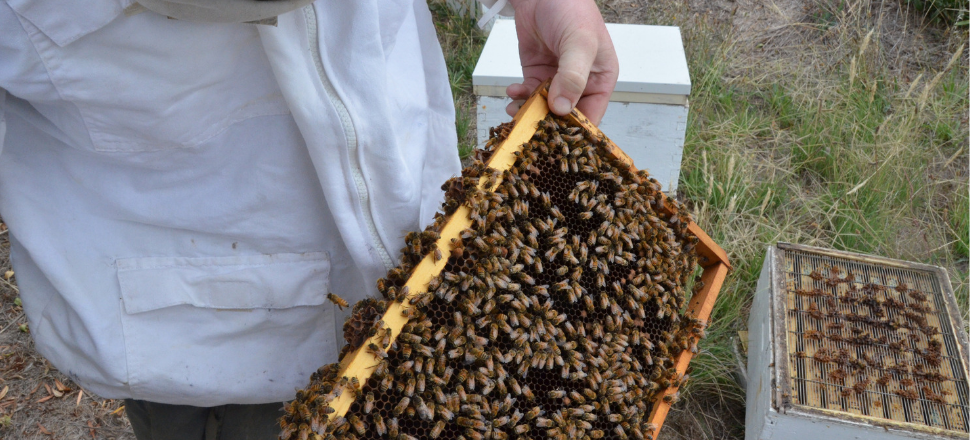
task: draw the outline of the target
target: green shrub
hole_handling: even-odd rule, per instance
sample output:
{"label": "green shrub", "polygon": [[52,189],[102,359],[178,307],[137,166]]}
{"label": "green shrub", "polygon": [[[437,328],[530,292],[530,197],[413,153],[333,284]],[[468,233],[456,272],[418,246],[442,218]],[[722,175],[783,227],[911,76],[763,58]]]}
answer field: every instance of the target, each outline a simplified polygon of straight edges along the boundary
{"label": "green shrub", "polygon": [[966,0],[904,0],[904,3],[913,7],[918,11],[927,15],[928,18],[941,21],[947,24],[953,24],[959,26],[967,26],[970,21],[968,21],[968,5]]}

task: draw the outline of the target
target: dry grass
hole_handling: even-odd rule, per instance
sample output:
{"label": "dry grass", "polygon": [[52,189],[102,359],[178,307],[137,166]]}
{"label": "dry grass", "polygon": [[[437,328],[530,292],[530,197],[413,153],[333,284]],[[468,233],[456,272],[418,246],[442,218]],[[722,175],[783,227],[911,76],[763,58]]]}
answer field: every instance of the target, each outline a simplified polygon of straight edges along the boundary
{"label": "dry grass", "polygon": [[721,293],[701,355],[694,359],[694,380],[662,436],[668,438],[701,439],[743,438],[743,355],[734,355],[737,331],[746,329],[747,312],[766,247],[780,240],[868,253],[944,266],[949,272],[966,320],[968,289],[968,210],[967,31],[937,22],[897,1],[774,0],[632,2],[617,0],[602,0],[606,20],[680,26],[684,37],[693,86],[679,197],[693,206],[695,218],[729,253],[735,267]]}
{"label": "dry grass", "polygon": [[454,98],[456,110],[456,127],[459,153],[464,162],[470,162],[470,156],[477,142],[477,121],[474,96],[472,90],[472,74],[485,41],[486,37],[476,26],[474,18],[455,14],[443,1],[433,1],[428,3],[434,17],[438,38],[443,48],[448,68],[451,88]]}
{"label": "dry grass", "polygon": [[9,242],[5,227],[0,222],[0,230],[4,231],[0,239],[0,438],[12,440],[17,439],[118,439],[134,439],[122,407],[123,401],[102,399],[82,390],[66,376],[52,367],[50,363],[35,351],[19,299],[15,275],[11,277],[7,275],[11,269],[9,258]]}
{"label": "dry grass", "polygon": [[[691,69],[693,91],[679,197],[693,206],[695,218],[729,253],[735,268],[724,287],[708,333],[693,364],[692,382],[668,418],[662,439],[743,439],[744,393],[739,383],[744,357],[736,349],[737,331],[746,329],[747,310],[767,245],[782,241],[833,247],[940,265],[948,270],[967,320],[970,206],[968,190],[968,80],[966,27],[950,27],[899,1],[701,0],[599,0],[606,21],[681,26]],[[116,401],[100,400],[86,393],[77,406],[78,388],[34,352],[28,335],[18,329],[24,321],[14,286],[0,281],[0,389],[10,387],[0,404],[0,438],[23,438],[68,438],[133,438]],[[440,0],[431,1],[449,67],[458,110],[460,147],[466,155],[475,141],[475,118],[469,78],[484,39],[465,21],[447,12]],[[6,236],[0,236],[0,274],[8,269]],[[55,379],[73,390],[52,398],[44,385],[56,388]]]}

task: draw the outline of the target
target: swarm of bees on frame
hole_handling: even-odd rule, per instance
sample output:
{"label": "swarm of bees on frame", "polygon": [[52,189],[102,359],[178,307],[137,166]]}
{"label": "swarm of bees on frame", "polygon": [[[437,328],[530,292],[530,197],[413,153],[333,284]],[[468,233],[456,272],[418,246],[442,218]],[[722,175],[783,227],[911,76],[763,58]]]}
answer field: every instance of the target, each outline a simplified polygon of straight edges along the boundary
{"label": "swarm of bees on frame", "polygon": [[[696,237],[687,231],[690,219],[681,207],[663,197],[659,183],[642,171],[632,172],[603,153],[607,140],[552,115],[539,122],[537,131],[507,171],[490,169],[487,160],[513,127],[510,123],[497,127],[474,163],[446,184],[443,211],[425,231],[408,233],[400,264],[377,283],[387,303],[408,300],[407,323],[397,338],[373,310],[380,309],[372,301],[349,319],[344,355],[362,347],[379,361],[365,384],[339,375],[337,364],[322,366],[281,417],[282,439],[500,440],[517,439],[654,439],[657,427],[647,422],[655,401],[675,402],[678,394],[665,392],[689,379],[675,370],[675,357],[685,349],[697,353],[697,340],[704,335],[704,324],[684,315],[688,285],[698,291],[702,283],[696,279]],[[424,258],[442,259],[437,243],[446,221],[462,204],[470,209],[471,226],[448,244],[450,254],[443,270],[420,292],[409,292],[405,284],[415,266]],[[355,400],[345,415],[338,416],[328,404],[341,393],[352,393]]]}
{"label": "swarm of bees on frame", "polygon": [[[841,386],[841,397],[865,394],[867,390],[894,394],[910,400],[923,399],[941,404],[947,404],[946,395],[952,394],[941,385],[951,379],[940,371],[943,360],[939,326],[930,325],[926,316],[936,313],[926,294],[903,284],[891,287],[873,283],[858,283],[853,273],[847,271],[843,277],[841,268],[833,266],[811,272],[810,277],[826,288],[798,289],[793,292],[806,300],[808,307],[792,313],[803,313],[809,317],[808,328],[800,336],[808,341],[815,341],[813,354],[798,350],[794,355],[799,358],[809,358],[820,367],[826,367],[825,379]],[[843,284],[847,288],[835,289]]]}

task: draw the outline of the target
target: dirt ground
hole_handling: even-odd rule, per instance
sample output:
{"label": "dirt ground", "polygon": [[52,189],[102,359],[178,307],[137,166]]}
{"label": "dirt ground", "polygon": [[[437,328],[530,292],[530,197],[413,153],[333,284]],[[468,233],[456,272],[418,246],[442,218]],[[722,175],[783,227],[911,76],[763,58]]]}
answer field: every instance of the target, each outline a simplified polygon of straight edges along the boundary
{"label": "dirt ground", "polygon": [[11,440],[20,439],[134,439],[120,400],[103,399],[83,390],[55,368],[35,351],[23,311],[19,304],[19,293],[9,260],[9,236],[5,225],[0,222],[0,306],[0,438]]}
{"label": "dirt ground", "polygon": [[[825,81],[833,66],[852,57],[860,42],[875,29],[873,45],[880,46],[878,58],[869,61],[890,67],[900,84],[910,84],[923,72],[946,64],[950,55],[964,40],[927,21],[917,12],[905,7],[905,1],[771,0],[684,0],[662,1],[634,0],[598,0],[606,22],[676,25],[680,27],[687,51],[701,50],[712,45],[724,45],[730,60],[725,61],[726,81],[739,83],[762,82],[764,78],[799,77],[806,81]],[[721,393],[716,390],[705,389],[674,406],[664,424],[660,439],[739,439],[744,437],[745,403],[731,390]],[[927,253],[940,243],[925,240],[915,231],[900,240],[916,254]],[[745,354],[736,352],[734,375],[743,389]],[[965,51],[960,63],[967,65],[967,55]],[[960,269],[965,270],[965,262],[958,262]]]}
{"label": "dirt ground", "polygon": [[[134,439],[121,401],[103,399],[83,390],[54,368],[35,351],[18,297],[19,293],[9,261],[9,241],[5,226],[0,225],[0,439]],[[726,32],[720,37],[735,41],[737,57],[748,60],[745,67],[785,65],[789,68],[814,68],[798,53],[821,51],[832,57],[845,56],[845,49],[831,43],[812,23],[831,1],[775,0],[648,1],[644,0],[600,0],[604,16],[610,22],[639,23],[676,23],[683,27],[705,20],[720,25]],[[860,8],[869,8],[868,19],[882,27],[881,44],[894,48],[889,53],[902,78],[912,79],[924,66],[938,63],[944,51],[933,30],[914,25],[913,15],[900,9],[899,2],[861,2],[848,2]],[[706,432],[722,432],[721,438],[740,438],[738,428],[743,427],[744,407],[716,395],[698,396],[675,407],[661,436],[665,439],[698,439],[711,437],[692,427],[707,426]],[[827,32],[836,33],[841,30],[829,28]]]}

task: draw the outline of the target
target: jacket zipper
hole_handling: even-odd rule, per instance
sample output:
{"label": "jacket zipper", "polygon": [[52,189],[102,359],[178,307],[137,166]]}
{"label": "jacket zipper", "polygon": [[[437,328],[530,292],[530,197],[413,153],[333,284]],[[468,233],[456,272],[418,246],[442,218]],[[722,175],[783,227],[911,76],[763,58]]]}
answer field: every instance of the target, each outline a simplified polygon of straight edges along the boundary
{"label": "jacket zipper", "polygon": [[354,181],[366,225],[372,241],[387,271],[395,266],[380,236],[370,208],[368,189],[362,173],[358,151],[358,141],[355,128],[346,106],[340,98],[325,71],[323,66],[319,48],[319,39],[315,9],[312,4],[304,7],[304,14],[306,19],[311,55],[318,74],[330,101],[334,106],[343,126],[343,130],[345,134],[352,177]]}

